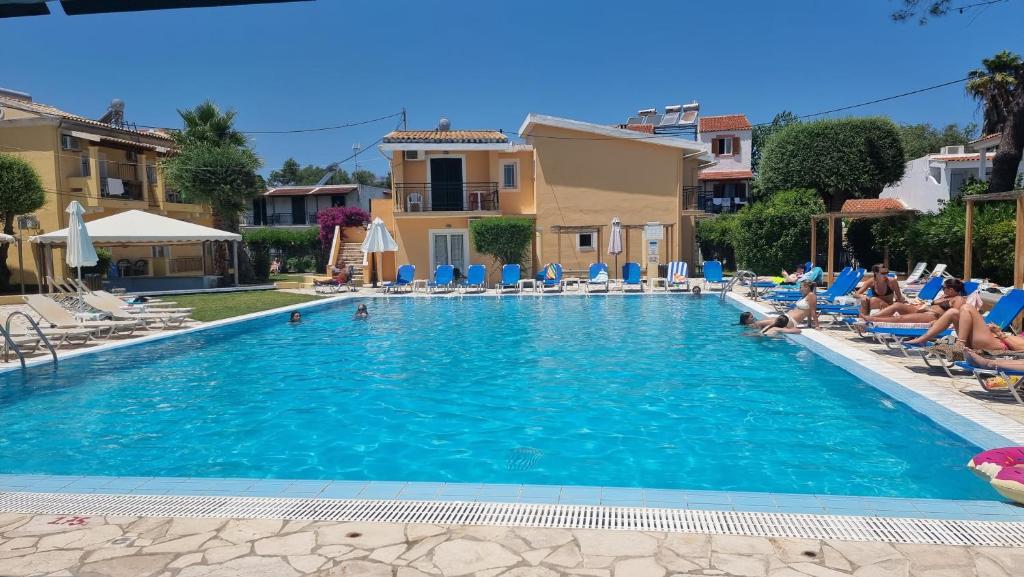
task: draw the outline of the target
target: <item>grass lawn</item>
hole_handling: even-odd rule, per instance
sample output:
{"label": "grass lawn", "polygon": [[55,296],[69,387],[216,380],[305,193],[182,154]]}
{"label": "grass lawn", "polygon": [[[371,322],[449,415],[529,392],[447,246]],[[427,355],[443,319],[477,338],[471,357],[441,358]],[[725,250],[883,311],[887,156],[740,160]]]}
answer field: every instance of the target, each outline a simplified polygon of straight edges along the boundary
{"label": "grass lawn", "polygon": [[283,274],[271,274],[269,277],[270,282],[301,282],[306,275],[314,274],[316,273],[287,273]]}
{"label": "grass lawn", "polygon": [[186,295],[170,295],[163,299],[177,302],[181,307],[194,307],[191,318],[201,321],[212,321],[261,311],[275,308],[305,303],[311,301],[318,300],[323,297],[274,291],[250,291],[252,292],[221,293]]}

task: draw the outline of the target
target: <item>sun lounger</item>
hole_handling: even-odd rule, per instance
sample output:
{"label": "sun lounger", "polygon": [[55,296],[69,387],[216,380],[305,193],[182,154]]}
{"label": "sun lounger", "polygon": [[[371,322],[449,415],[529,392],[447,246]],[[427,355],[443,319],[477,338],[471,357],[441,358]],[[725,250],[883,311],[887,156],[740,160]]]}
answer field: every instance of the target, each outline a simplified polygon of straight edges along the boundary
{"label": "sun lounger", "polygon": [[518,264],[505,264],[502,268],[501,277],[498,283],[496,283],[494,288],[499,293],[507,289],[510,289],[517,292],[520,290],[521,272],[521,266]]}
{"label": "sun lounger", "polygon": [[428,292],[435,293],[433,292],[443,291],[447,292],[452,290],[454,281],[454,267],[448,263],[436,266],[434,274],[434,279],[428,282],[426,286]]}
{"label": "sun lounger", "polygon": [[382,285],[383,292],[388,293],[396,293],[402,290],[411,291],[415,276],[415,265],[409,264],[404,264],[399,267],[395,281],[384,282]]}
{"label": "sun lounger", "polygon": [[597,291],[609,292],[610,282],[607,264],[598,262],[590,265],[588,273],[588,278],[584,285],[586,293]]}
{"label": "sun lounger", "polygon": [[[722,263],[716,259],[711,261],[705,261],[702,266],[705,290],[723,290],[728,280],[724,275],[723,270]],[[709,286],[713,284],[716,285],[715,287]]]}
{"label": "sun lounger", "polygon": [[927,262],[918,262],[913,269],[908,275],[904,282],[905,285],[915,285],[923,282],[922,277],[927,272]]}
{"label": "sun lounger", "polygon": [[689,290],[690,286],[688,275],[688,264],[684,261],[673,261],[668,264],[666,274],[664,285],[665,291],[669,291],[675,289]]}
{"label": "sun lounger", "polygon": [[644,287],[643,288],[642,272],[640,264],[636,262],[627,262],[622,267],[622,278],[620,288],[624,293],[628,289],[643,291]]}
{"label": "sun lounger", "polygon": [[79,320],[55,301],[44,295],[24,295],[23,298],[28,306],[48,324],[53,328],[70,329],[80,329],[85,328],[92,329],[97,336],[107,336],[124,332],[129,335],[139,328],[144,327],[144,322],[138,319],[126,320]]}
{"label": "sun lounger", "polygon": [[548,263],[538,274],[537,281],[542,291],[545,291],[552,288],[559,292],[562,292],[562,285],[563,269],[560,263]]}
{"label": "sun lounger", "polygon": [[467,275],[457,287],[464,294],[467,290],[474,289],[483,292],[486,290],[486,266],[481,264],[471,264],[467,270]]}
{"label": "sun lounger", "polygon": [[125,321],[140,321],[148,325],[153,324],[159,324],[166,328],[181,327],[188,318],[188,313],[176,313],[132,312],[128,311],[106,298],[95,294],[87,294],[82,297],[88,306],[96,310],[110,315],[114,320]]}
{"label": "sun lounger", "polygon": [[[989,392],[1009,391],[1019,404],[1024,405],[1024,371],[1017,371],[1005,369],[990,369],[979,367],[967,361],[957,361],[952,364],[957,367],[973,374],[983,389]],[[1001,378],[1006,387],[995,387],[988,381],[994,377]]]}

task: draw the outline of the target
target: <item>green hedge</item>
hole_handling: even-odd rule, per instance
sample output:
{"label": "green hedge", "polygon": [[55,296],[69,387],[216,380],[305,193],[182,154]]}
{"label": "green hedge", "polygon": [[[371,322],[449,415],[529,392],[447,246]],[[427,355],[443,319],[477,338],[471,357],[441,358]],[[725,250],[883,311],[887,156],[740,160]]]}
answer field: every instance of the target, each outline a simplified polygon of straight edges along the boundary
{"label": "green hedge", "polygon": [[483,218],[470,223],[470,235],[476,251],[490,256],[496,260],[499,265],[510,264],[522,264],[529,258],[529,252],[534,236],[535,226],[532,220],[519,217],[496,217],[492,218]]}
{"label": "green hedge", "polygon": [[284,263],[287,270],[293,267],[307,269],[294,272],[308,272],[308,269],[320,268],[323,257],[319,239],[319,229],[315,227],[297,229],[269,228],[243,229],[242,237],[252,259],[254,271],[258,279],[263,280],[269,279],[270,259],[270,249],[281,251],[285,256]]}

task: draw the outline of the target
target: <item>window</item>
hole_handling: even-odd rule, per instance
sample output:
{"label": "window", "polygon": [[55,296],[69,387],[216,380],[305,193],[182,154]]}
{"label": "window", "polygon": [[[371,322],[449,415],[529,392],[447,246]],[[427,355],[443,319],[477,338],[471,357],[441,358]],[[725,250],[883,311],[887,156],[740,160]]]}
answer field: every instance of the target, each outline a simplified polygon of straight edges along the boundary
{"label": "window", "polygon": [[146,165],[146,171],[147,181],[149,185],[154,186],[157,184],[157,174],[155,165]]}
{"label": "window", "polygon": [[733,155],[733,138],[718,138],[720,139],[715,139],[713,148],[716,155]]}
{"label": "window", "polygon": [[591,231],[592,232],[582,232],[577,234],[577,248],[581,251],[592,251],[596,250],[596,233]]}
{"label": "window", "polygon": [[90,162],[89,156],[86,154],[82,154],[80,157],[80,162],[81,166],[80,171],[82,177],[88,177],[91,175]]}
{"label": "window", "polygon": [[501,162],[502,174],[502,189],[511,190],[518,190],[518,160],[507,160]]}

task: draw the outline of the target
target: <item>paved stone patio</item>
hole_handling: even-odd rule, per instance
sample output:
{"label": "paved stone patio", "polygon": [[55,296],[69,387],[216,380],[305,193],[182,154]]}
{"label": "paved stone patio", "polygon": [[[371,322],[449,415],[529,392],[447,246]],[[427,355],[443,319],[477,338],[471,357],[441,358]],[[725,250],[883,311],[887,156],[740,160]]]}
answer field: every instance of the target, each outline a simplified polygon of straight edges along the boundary
{"label": "paved stone patio", "polygon": [[1007,577],[1024,575],[1024,549],[936,546],[670,533],[398,524],[178,518],[39,516],[0,513],[0,576],[167,577],[292,577],[303,575],[329,577],[547,577],[570,576],[613,577],[664,577],[676,575],[704,575],[758,577],[833,577],[948,576]]}

